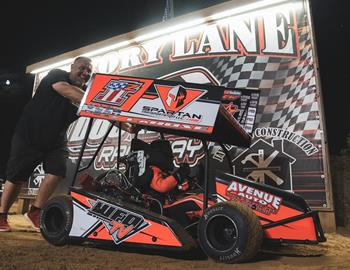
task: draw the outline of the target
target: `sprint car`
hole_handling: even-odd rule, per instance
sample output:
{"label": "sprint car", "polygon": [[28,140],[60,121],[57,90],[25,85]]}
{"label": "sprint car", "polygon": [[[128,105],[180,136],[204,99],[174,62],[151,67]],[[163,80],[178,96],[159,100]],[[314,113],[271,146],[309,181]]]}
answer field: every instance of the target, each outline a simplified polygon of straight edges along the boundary
{"label": "sprint car", "polygon": [[[72,243],[77,244],[88,242],[130,247],[155,248],[172,251],[188,251],[194,249],[200,249],[209,257],[219,262],[236,263],[252,260],[264,242],[317,244],[326,240],[316,211],[311,210],[303,198],[296,194],[263,184],[244,179],[230,172],[217,171],[213,174],[210,168],[208,142],[214,142],[226,149],[223,144],[249,147],[251,138],[248,134],[224,107],[221,101],[225,88],[217,86],[205,85],[103,74],[95,74],[92,82],[84,97],[79,109],[80,116],[90,117],[89,123],[70,189],[69,194],[52,198],[44,206],[41,214],[40,227],[43,237],[50,243],[58,246]],[[147,150],[132,143],[130,153],[126,156],[120,157],[121,131],[123,123],[131,123],[139,129],[144,129],[165,134],[172,134],[201,140],[204,148],[204,170],[199,180],[197,176],[189,177],[190,190],[169,195],[168,200],[161,202],[150,195],[142,193],[137,187],[137,179],[143,172],[148,157]],[[107,119],[112,123],[100,145],[101,147],[114,125],[119,126],[118,147],[118,162],[116,167],[92,180],[91,185],[95,188],[84,188],[73,185],[78,176],[92,164],[100,148],[95,153],[89,163],[81,166],[83,153],[92,127],[93,118]],[[166,210],[173,208],[180,212],[183,204],[191,204],[191,210],[182,210],[191,222],[184,225],[174,216],[165,215]],[[228,164],[232,167],[230,160],[226,154]],[[136,132],[134,142],[138,141]],[[111,110],[119,113],[110,114]]]}

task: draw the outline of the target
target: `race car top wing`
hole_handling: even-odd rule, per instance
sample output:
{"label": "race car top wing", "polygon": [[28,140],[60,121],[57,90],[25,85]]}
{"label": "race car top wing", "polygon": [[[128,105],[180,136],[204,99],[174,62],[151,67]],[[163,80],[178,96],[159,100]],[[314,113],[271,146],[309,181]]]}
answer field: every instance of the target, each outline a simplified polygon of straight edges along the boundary
{"label": "race car top wing", "polygon": [[218,86],[197,84],[181,82],[158,80],[125,76],[101,74],[96,73],[80,105],[78,113],[81,116],[104,119],[112,121],[132,123],[147,127],[150,129],[166,133],[237,145],[247,146],[250,142],[250,137],[240,126],[238,122],[225,111],[221,104],[223,93],[226,88]]}

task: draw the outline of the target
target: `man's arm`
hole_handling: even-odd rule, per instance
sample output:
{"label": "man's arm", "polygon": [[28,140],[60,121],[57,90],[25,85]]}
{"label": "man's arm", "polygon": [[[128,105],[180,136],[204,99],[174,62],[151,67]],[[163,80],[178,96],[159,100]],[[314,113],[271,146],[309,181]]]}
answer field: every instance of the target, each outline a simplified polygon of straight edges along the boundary
{"label": "man's arm", "polygon": [[84,95],[84,91],[80,88],[70,84],[67,82],[57,82],[53,84],[52,85],[53,89],[59,93],[61,95],[66,98],[70,100],[74,103],[80,103]]}

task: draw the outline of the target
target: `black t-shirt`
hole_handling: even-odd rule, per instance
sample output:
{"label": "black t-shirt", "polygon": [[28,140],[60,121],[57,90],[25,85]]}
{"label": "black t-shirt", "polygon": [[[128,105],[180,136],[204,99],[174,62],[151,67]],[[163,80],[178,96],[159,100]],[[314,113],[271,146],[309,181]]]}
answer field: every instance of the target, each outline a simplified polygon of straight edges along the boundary
{"label": "black t-shirt", "polygon": [[69,77],[69,73],[62,70],[56,69],[49,72],[48,75],[43,78],[38,87],[36,93],[24,109],[21,117],[17,125],[16,132],[21,137],[30,144],[40,149],[45,150],[51,149],[62,143],[67,129],[72,122],[78,118],[76,114],[77,108],[66,98],[62,96],[55,90],[51,87],[55,83],[64,81],[70,83]]}

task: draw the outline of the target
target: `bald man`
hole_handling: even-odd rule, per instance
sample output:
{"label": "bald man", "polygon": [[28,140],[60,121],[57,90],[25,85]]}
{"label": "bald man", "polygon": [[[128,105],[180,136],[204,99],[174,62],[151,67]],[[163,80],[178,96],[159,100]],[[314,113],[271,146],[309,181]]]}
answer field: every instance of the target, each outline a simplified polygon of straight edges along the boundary
{"label": "bald man", "polygon": [[67,153],[65,142],[65,133],[70,124],[78,118],[77,113],[77,107],[72,104],[80,103],[84,93],[84,87],[90,78],[92,71],[91,59],[84,57],[79,57],[72,63],[70,73],[59,69],[51,70],[41,81],[34,96],[24,109],[21,117],[18,123],[12,140],[10,157],[7,166],[7,178],[1,199],[0,214],[0,232],[6,232],[11,231],[7,217],[7,213],[19,194],[22,184],[27,181],[37,165],[43,162],[43,164],[46,175],[41,184],[36,198],[28,213],[24,215],[36,231],[39,231],[39,221],[41,208],[53,193],[61,179],[65,178]]}

